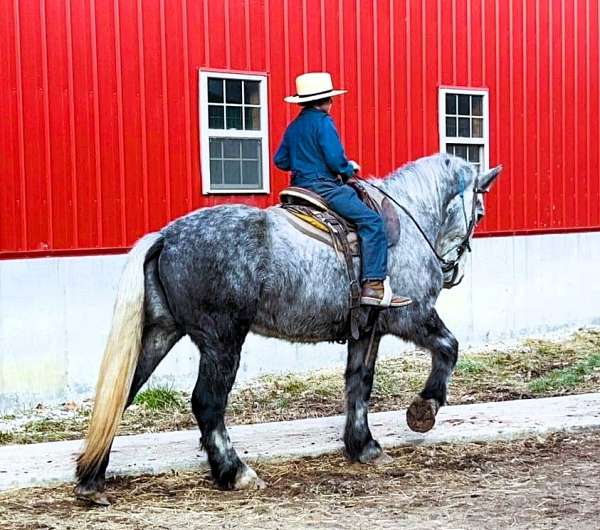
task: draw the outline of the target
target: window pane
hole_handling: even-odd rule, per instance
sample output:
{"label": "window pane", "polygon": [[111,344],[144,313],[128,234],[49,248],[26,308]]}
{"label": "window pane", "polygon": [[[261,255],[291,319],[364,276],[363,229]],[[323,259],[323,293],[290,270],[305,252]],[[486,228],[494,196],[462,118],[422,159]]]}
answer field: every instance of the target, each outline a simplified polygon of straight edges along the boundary
{"label": "window pane", "polygon": [[449,154],[454,154],[454,145],[450,144],[446,146],[447,152]]}
{"label": "window pane", "polygon": [[456,114],[456,97],[458,97],[454,94],[446,94],[446,114]]}
{"label": "window pane", "polygon": [[472,96],[472,115],[477,116],[483,116],[483,96]]}
{"label": "window pane", "polygon": [[256,140],[250,139],[251,140],[244,139],[242,142],[242,157],[245,159],[260,159],[259,155],[261,142],[260,140]]}
{"label": "window pane", "polygon": [[211,184],[221,184],[223,179],[222,168],[222,160],[210,160],[210,180]]}
{"label": "window pane", "polygon": [[260,108],[252,107],[244,107],[245,117],[245,129],[250,130],[260,130]]}
{"label": "window pane", "polygon": [[226,85],[226,103],[242,103],[242,80],[235,80],[227,79],[225,83]]}
{"label": "window pane", "polygon": [[468,118],[459,118],[458,121],[458,126],[459,124],[458,131],[458,136],[463,137],[469,137],[470,135],[470,119]]}
{"label": "window pane", "polygon": [[211,103],[223,103],[223,79],[208,78],[208,101]]}
{"label": "window pane", "polygon": [[483,136],[483,119],[478,118],[474,118],[473,120],[472,118],[472,135],[473,137],[482,138]]}
{"label": "window pane", "polygon": [[455,137],[457,134],[457,119],[455,118],[448,118],[447,116],[446,121],[446,136]]}
{"label": "window pane", "polygon": [[210,154],[210,158],[222,158],[222,140],[220,139],[214,138],[210,138],[209,142]]}
{"label": "window pane", "polygon": [[468,159],[469,161],[479,163],[480,161],[480,156],[481,146],[476,145],[473,145],[469,146],[469,155]]}
{"label": "window pane", "polygon": [[454,154],[464,159],[467,159],[468,151],[468,146],[464,145],[454,145]]}
{"label": "window pane", "polygon": [[233,185],[237,185],[241,184],[241,162],[238,160],[224,160],[224,171],[223,180],[224,184]]}
{"label": "window pane", "polygon": [[244,88],[245,91],[244,96],[244,100],[245,104],[260,105],[260,93],[259,89],[260,83],[259,81],[244,81]]}
{"label": "window pane", "polygon": [[458,96],[458,114],[461,115],[470,115],[470,95],[461,94],[459,95]]}
{"label": "window pane", "polygon": [[209,128],[214,129],[224,129],[224,108],[221,106],[209,105]]}
{"label": "window pane", "polygon": [[237,159],[241,158],[241,140],[237,139],[223,139],[223,157],[227,159],[233,158]]}
{"label": "window pane", "polygon": [[226,106],[226,115],[227,129],[235,129],[242,130],[242,107]]}
{"label": "window pane", "polygon": [[242,180],[245,185],[250,185],[258,187],[259,183],[259,176],[260,172],[259,161],[257,160],[255,161],[243,161],[242,166],[243,172],[243,176]]}

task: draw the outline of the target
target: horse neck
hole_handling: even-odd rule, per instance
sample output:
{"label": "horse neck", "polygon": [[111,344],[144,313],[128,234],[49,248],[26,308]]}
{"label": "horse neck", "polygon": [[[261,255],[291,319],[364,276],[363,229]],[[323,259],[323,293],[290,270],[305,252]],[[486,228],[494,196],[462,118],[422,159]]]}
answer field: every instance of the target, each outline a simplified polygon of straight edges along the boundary
{"label": "horse neck", "polygon": [[383,189],[408,210],[417,222],[431,243],[435,244],[439,236],[444,217],[444,212],[450,198],[439,182],[407,168],[395,172],[383,181]]}

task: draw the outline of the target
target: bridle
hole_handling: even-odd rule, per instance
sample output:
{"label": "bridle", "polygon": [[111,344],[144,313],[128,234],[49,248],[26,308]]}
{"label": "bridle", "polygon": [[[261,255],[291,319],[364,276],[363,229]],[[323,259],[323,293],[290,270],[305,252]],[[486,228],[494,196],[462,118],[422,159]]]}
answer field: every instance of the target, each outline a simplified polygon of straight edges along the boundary
{"label": "bridle", "polygon": [[[380,187],[364,180],[362,182],[376,189],[389,199],[405,213],[412,221],[439,262],[440,266],[445,278],[448,273],[453,273],[449,280],[444,280],[443,287],[449,289],[458,285],[462,282],[462,277],[457,281],[459,273],[459,263],[466,251],[471,252],[470,242],[477,224],[476,213],[476,195],[487,193],[487,190],[479,187],[479,175],[475,179],[473,189],[473,197],[470,221],[467,220],[467,214],[464,196],[465,190],[465,184],[463,176],[461,172],[459,183],[459,195],[461,199],[465,224],[467,228],[465,235],[458,245],[441,255],[437,251],[417,221],[408,209],[400,203]],[[456,257],[451,260],[446,259],[446,255],[456,251]]]}

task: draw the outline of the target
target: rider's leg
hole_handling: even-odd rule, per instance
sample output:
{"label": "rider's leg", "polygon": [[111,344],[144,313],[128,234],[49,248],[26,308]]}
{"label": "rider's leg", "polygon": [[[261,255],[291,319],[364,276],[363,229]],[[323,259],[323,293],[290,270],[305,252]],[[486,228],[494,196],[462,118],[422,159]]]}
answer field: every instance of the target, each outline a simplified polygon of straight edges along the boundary
{"label": "rider's leg", "polygon": [[383,221],[377,213],[366,206],[360,199],[354,189],[347,185],[334,185],[319,185],[319,192],[326,200],[329,206],[336,212],[349,221],[356,225],[360,239],[362,255],[362,267],[361,280],[384,280],[387,275],[387,238]]}
{"label": "rider's leg", "polygon": [[[356,192],[352,187],[323,179],[318,179],[312,190],[322,195],[333,210],[346,219],[356,225],[361,244],[362,264],[361,276],[363,284],[363,303],[378,305],[384,297],[384,287],[383,282],[387,275],[387,240],[384,223],[379,214],[369,208],[361,201]],[[397,296],[392,296],[391,305],[396,307],[411,303],[408,298]]]}

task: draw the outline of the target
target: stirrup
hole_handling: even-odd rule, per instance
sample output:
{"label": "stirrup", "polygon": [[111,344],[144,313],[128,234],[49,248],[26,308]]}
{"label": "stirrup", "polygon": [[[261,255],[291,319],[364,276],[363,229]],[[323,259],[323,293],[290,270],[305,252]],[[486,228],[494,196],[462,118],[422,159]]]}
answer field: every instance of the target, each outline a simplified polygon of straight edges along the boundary
{"label": "stirrup", "polygon": [[398,295],[394,296],[390,283],[389,275],[387,276],[383,282],[384,292],[382,298],[377,298],[366,296],[361,296],[361,305],[373,306],[382,308],[395,307],[402,307],[411,304],[412,300],[409,298]]}

